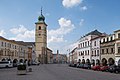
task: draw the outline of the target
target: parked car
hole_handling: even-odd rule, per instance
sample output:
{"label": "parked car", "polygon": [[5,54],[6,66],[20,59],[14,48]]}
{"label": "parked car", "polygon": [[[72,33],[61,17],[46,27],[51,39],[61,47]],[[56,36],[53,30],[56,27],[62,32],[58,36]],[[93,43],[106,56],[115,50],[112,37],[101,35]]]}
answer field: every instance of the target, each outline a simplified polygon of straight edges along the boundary
{"label": "parked car", "polygon": [[39,65],[41,63],[37,62],[33,62],[32,65]]}
{"label": "parked car", "polygon": [[109,67],[110,66],[101,66],[100,69],[100,71],[108,71]]}
{"label": "parked car", "polygon": [[13,67],[17,67],[18,63],[13,63]]}
{"label": "parked car", "polygon": [[83,68],[86,69],[91,69],[91,64],[84,64]]}
{"label": "parked car", "polygon": [[76,67],[81,68],[85,67],[83,66],[85,65],[81,63]]}
{"label": "parked car", "polygon": [[112,72],[116,73],[120,73],[120,66],[112,65],[111,65],[108,70],[108,71],[112,73]]}
{"label": "parked car", "polygon": [[4,67],[8,68],[9,67],[13,67],[13,63],[10,61],[0,61],[0,68],[4,68]]}
{"label": "parked car", "polygon": [[101,66],[99,65],[95,65],[97,66],[93,66],[92,69],[93,70],[98,70],[99,71]]}

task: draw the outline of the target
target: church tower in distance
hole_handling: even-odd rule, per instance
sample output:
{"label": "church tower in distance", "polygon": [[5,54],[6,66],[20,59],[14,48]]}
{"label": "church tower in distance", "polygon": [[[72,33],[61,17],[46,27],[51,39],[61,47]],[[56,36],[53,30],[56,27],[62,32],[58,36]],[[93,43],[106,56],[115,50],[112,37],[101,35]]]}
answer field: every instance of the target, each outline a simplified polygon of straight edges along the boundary
{"label": "church tower in distance", "polygon": [[45,22],[45,18],[42,13],[42,8],[41,10],[41,14],[38,18],[38,22],[34,23],[36,24],[35,33],[35,48],[36,56],[36,60],[39,61],[39,62],[44,64],[47,63],[47,24]]}

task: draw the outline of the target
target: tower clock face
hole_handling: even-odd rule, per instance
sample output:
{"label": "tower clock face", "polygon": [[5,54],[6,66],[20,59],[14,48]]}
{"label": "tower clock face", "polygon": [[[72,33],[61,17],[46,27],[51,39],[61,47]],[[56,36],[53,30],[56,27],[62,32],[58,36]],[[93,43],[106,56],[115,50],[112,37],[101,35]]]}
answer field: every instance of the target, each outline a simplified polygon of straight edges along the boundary
{"label": "tower clock face", "polygon": [[38,31],[37,32],[37,36],[41,36],[42,31],[40,30]]}

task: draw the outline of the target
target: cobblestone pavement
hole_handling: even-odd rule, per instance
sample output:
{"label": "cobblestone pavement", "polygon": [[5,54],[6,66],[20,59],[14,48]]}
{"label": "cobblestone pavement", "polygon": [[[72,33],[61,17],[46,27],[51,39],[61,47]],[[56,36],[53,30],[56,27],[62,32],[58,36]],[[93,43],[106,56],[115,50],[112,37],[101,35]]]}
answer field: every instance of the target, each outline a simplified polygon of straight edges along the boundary
{"label": "cobblestone pavement", "polygon": [[116,74],[107,72],[103,72],[90,70],[86,70],[82,69],[69,67],[65,64],[42,64],[44,65],[35,66],[31,66],[31,67],[33,71],[31,72],[29,72],[25,75],[17,75],[17,69],[15,68],[4,69],[0,69],[0,80],[120,80],[120,74]]}

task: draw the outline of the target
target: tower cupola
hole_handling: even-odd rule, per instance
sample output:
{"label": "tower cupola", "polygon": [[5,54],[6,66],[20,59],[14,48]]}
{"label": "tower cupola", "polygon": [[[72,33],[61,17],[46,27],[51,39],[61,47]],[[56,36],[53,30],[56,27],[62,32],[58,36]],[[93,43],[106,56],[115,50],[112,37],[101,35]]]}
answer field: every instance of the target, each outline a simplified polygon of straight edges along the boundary
{"label": "tower cupola", "polygon": [[42,7],[41,10],[41,14],[38,18],[38,21],[43,22],[45,21],[45,18],[42,13]]}

